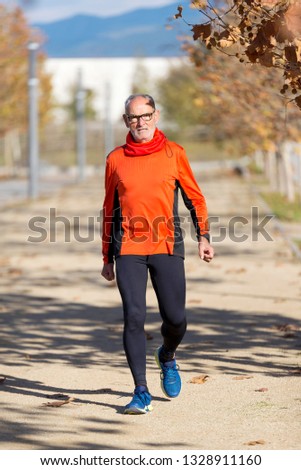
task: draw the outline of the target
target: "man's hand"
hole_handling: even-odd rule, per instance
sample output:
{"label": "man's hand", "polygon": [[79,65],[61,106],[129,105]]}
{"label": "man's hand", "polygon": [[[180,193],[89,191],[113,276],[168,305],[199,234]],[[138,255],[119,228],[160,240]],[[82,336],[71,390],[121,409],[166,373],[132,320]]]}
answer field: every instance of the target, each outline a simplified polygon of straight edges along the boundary
{"label": "man's hand", "polygon": [[208,238],[202,237],[201,236],[201,241],[200,241],[198,246],[199,254],[200,258],[206,262],[208,262],[208,263],[213,259],[214,255],[214,250],[207,239]]}
{"label": "man's hand", "polygon": [[109,264],[104,264],[102,269],[101,274],[107,281],[111,281],[115,279],[114,267],[114,263],[107,263]]}

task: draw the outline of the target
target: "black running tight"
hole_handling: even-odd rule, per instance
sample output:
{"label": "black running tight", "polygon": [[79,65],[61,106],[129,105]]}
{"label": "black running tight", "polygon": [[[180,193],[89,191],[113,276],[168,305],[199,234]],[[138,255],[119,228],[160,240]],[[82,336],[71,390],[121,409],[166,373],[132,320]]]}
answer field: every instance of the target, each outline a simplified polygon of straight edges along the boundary
{"label": "black running tight", "polygon": [[185,284],[184,261],[181,257],[162,254],[145,256],[141,255],[124,255],[116,258],[116,274],[118,287],[122,298],[124,315],[124,332],[123,336],[124,348],[129,366],[132,373],[135,385],[146,385],[146,340],[144,328],[146,313],[146,292],[148,271],[157,297],[162,321],[161,331],[163,338],[164,349],[168,352],[173,353],[182,340],[186,330],[185,301]]}

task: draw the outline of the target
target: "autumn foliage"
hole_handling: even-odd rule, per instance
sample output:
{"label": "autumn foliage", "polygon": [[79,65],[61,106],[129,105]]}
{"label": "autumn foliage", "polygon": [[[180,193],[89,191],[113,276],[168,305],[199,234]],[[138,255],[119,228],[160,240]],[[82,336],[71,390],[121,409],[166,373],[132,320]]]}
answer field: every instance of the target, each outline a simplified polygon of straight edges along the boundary
{"label": "autumn foliage", "polygon": [[[41,38],[32,32],[26,21],[21,9],[18,8],[11,10],[0,4],[0,114],[0,136],[15,129],[23,129],[27,126],[28,103],[28,51],[27,47],[30,40],[41,42]],[[38,54],[38,65],[37,70],[39,78],[39,83],[40,97],[39,101],[40,121],[42,124],[47,118],[51,105],[51,85],[50,76],[43,71],[43,66],[44,58],[42,54]]]}
{"label": "autumn foliage", "polygon": [[[301,110],[301,2],[294,0],[235,0],[211,3],[210,0],[196,0],[191,2],[191,6],[197,11],[199,22],[190,25],[193,39],[205,45],[207,49],[215,49],[229,56],[233,56],[241,63],[259,64],[264,67],[282,70],[282,78],[278,88],[288,101],[293,101]],[[183,7],[179,6],[176,18],[185,18]],[[191,57],[198,63],[198,57],[191,48]]]}

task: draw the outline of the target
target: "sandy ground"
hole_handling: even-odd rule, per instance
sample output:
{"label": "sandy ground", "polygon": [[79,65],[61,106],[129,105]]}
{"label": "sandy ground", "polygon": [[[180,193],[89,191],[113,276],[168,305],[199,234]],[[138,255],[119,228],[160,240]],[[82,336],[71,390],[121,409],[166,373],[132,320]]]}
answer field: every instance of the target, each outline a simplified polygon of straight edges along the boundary
{"label": "sandy ground", "polygon": [[[256,212],[251,207],[260,207],[260,203],[244,180],[230,175],[205,173],[198,178],[207,198],[210,215],[216,217],[211,224],[216,256],[210,266],[200,261],[196,253],[196,245],[189,235],[190,225],[184,225],[186,233],[187,313],[189,326],[185,339],[178,351],[178,359],[184,388],[177,399],[169,400],[163,396],[153,353],[160,343],[160,320],[155,297],[150,285],[147,292],[148,312],[146,328],[148,352],[148,380],[153,399],[154,412],[141,416],[122,415],[123,409],[131,397],[133,385],[122,348],[122,311],[116,285],[108,283],[100,277],[101,264],[98,212],[102,201],[102,175],[96,177],[81,185],[65,188],[51,197],[8,207],[1,213],[0,295],[1,357],[0,375],[7,378],[0,383],[1,407],[0,449],[129,449],[235,449],[286,450],[301,449],[301,390],[300,386],[301,348],[300,318],[301,294],[301,263],[293,258],[285,240],[273,229],[273,220],[264,227],[273,241],[267,241],[258,229]],[[70,402],[58,407],[44,406],[55,401],[62,403],[70,398]],[[260,209],[259,220],[265,217]]]}

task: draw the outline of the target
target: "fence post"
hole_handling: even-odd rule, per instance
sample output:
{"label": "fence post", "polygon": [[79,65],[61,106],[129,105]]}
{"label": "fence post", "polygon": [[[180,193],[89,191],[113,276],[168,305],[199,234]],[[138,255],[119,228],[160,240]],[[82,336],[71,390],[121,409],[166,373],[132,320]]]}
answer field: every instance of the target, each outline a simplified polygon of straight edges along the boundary
{"label": "fence post", "polygon": [[83,86],[82,71],[80,68],[78,71],[77,85],[76,96],[76,142],[77,154],[78,174],[78,178],[81,183],[85,178],[86,152],[86,146],[85,123],[85,106],[86,92]]}
{"label": "fence post", "polygon": [[107,82],[105,86],[105,112],[104,121],[105,125],[104,130],[105,135],[104,136],[105,146],[104,144],[105,150],[105,155],[108,155],[112,150],[114,146],[113,124],[112,123],[112,111],[111,107],[112,97],[112,93],[111,86],[109,82]]}
{"label": "fence post", "polygon": [[29,117],[28,140],[28,154],[29,176],[29,184],[28,193],[30,198],[34,199],[38,197],[39,191],[38,185],[39,173],[39,160],[38,137],[38,101],[37,97],[38,79],[36,76],[36,53],[39,46],[38,43],[32,41],[28,43],[29,59],[28,91],[29,95]]}

